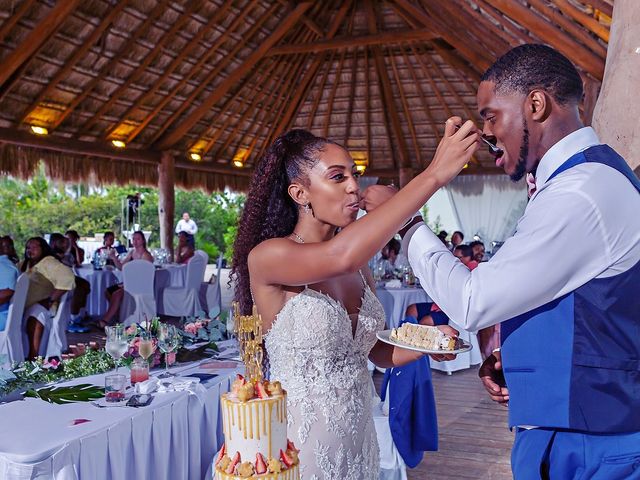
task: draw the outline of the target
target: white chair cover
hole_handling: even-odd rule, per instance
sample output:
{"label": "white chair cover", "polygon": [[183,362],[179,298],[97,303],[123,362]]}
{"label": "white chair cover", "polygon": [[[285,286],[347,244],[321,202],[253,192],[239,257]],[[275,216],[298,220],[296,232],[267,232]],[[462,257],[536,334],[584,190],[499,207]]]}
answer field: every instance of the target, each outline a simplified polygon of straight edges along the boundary
{"label": "white chair cover", "polygon": [[7,354],[9,362],[22,362],[25,358],[22,335],[23,327],[22,328],[24,310],[29,282],[29,276],[23,273],[18,277],[8,311],[8,316],[6,325],[4,330],[0,332],[0,354]]}
{"label": "white chair cover", "polygon": [[120,319],[126,326],[143,321],[145,318],[150,319],[156,315],[156,302],[154,296],[154,288],[155,268],[152,262],[144,260],[134,260],[125,264],[122,270],[125,295],[120,310]]}
{"label": "white chair cover", "polygon": [[188,262],[184,287],[168,287],[163,290],[163,302],[164,314],[172,316],[194,316],[201,311],[201,305],[199,299],[199,291],[204,275],[206,267],[206,260],[204,256],[197,251],[194,256]]}
{"label": "white chair cover", "polygon": [[[218,256],[217,265],[216,280],[214,283],[202,282],[200,289],[200,294],[199,296],[202,307],[207,315],[214,309],[219,314],[222,308],[221,287],[221,273],[223,257],[222,253]],[[204,255],[207,255],[203,252]]]}
{"label": "white chair cover", "polygon": [[44,349],[44,358],[56,357],[60,358],[63,351],[66,351],[68,347],[66,333],[70,318],[70,304],[72,296],[72,292],[68,292],[62,295],[55,317],[53,317],[48,338],[45,343],[45,334],[42,341],[40,348],[41,355],[46,344],[46,349]]}

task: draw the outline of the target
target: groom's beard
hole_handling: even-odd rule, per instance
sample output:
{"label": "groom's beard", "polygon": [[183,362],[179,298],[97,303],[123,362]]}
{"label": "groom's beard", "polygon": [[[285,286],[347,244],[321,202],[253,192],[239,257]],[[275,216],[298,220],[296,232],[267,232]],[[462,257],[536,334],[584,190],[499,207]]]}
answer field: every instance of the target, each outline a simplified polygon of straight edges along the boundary
{"label": "groom's beard", "polygon": [[516,182],[522,179],[526,173],[526,159],[528,155],[529,149],[529,133],[524,113],[522,117],[523,121],[523,138],[519,154],[518,162],[514,173],[510,175],[510,179],[515,182]]}

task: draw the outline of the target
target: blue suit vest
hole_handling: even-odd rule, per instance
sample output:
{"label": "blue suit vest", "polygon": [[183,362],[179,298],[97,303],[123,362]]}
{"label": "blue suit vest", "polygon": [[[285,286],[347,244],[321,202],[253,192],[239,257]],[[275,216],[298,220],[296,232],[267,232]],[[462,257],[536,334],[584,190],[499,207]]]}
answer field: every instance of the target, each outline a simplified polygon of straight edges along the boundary
{"label": "blue suit vest", "polygon": [[[509,406],[509,426],[534,426],[594,433],[619,433],[640,431],[640,261],[627,271],[611,277],[591,280],[574,291],[547,304],[502,323],[502,354],[503,368],[510,397]],[[623,173],[640,193],[640,182],[622,158],[607,145],[597,145],[569,158],[550,178],[580,163],[593,162],[604,164]]]}

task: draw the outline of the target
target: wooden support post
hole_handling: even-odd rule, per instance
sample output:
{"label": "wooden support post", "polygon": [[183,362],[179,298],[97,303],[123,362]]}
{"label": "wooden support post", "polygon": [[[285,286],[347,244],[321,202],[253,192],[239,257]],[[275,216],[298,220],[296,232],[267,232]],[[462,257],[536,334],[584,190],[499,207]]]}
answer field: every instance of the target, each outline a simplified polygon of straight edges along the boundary
{"label": "wooden support post", "polygon": [[637,93],[638,78],[640,77],[640,3],[636,0],[616,0],[613,10],[613,19],[608,49],[604,79],[593,117],[593,126],[602,142],[610,145],[635,169],[640,168],[640,122],[638,122],[638,112],[640,104]]}
{"label": "wooden support post", "polygon": [[174,186],[175,180],[175,163],[174,158],[169,152],[163,152],[161,156],[161,161],[158,167],[158,180],[159,186],[158,209],[161,247],[166,249],[173,254],[173,237],[175,206],[175,190]]}

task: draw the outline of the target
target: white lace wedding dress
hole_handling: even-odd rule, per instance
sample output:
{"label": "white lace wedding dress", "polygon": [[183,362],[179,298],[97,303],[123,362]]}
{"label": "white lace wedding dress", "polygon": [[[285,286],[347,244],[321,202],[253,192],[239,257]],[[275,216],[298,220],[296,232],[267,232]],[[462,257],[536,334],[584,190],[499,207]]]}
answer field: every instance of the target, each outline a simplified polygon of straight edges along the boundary
{"label": "white lace wedding dress", "polygon": [[366,283],[354,334],[352,331],[352,321],[343,306],[327,295],[308,288],[289,300],[277,316],[265,340],[270,366],[270,378],[281,381],[288,394],[288,435],[300,450],[301,480],[373,480],[379,478],[379,452],[372,414],[372,402],[371,377],[367,370],[368,355],[376,340],[376,332],[384,328],[385,315],[380,303]]}

